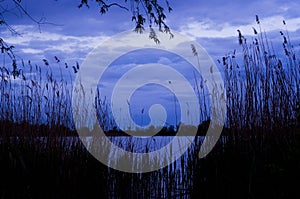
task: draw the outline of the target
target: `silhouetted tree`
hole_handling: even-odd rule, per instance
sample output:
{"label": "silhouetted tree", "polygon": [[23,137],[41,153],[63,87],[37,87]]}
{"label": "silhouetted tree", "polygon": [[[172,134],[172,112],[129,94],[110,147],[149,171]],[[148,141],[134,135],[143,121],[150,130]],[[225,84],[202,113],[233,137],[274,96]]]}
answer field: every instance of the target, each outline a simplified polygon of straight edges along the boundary
{"label": "silhouetted tree", "polygon": [[[132,16],[130,20],[135,23],[134,31],[141,33],[144,31],[145,24],[149,24],[147,25],[151,28],[156,25],[159,29],[161,31],[171,34],[169,27],[166,23],[166,13],[172,11],[168,0],[123,0],[123,3],[119,1],[109,0],[79,0],[78,8],[86,7],[95,6],[99,7],[99,13],[103,14],[107,13],[111,7],[117,7],[126,11],[131,12]],[[9,13],[19,13],[22,15],[24,15],[34,22],[39,26],[43,24],[52,24],[49,22],[47,22],[45,18],[36,19],[29,14],[22,4],[25,0],[2,0],[0,3],[0,25],[4,25],[11,31],[17,34],[17,33],[9,24],[5,19],[5,16]]]}
{"label": "silhouetted tree", "polygon": [[[125,10],[131,13],[132,15],[130,20],[134,23],[134,30],[138,33],[143,33],[145,29],[145,25],[148,25],[150,29],[149,38],[153,40],[154,42],[159,43],[159,40],[152,26],[158,27],[159,31],[164,32],[172,37],[173,37],[169,27],[166,23],[166,13],[173,11],[169,4],[168,0],[125,0],[121,1],[107,0],[78,0],[78,8],[94,6],[98,7],[101,14],[107,13],[111,7],[117,7],[121,9]],[[45,18],[43,17],[39,19],[34,18],[25,8],[22,3],[26,0],[2,0],[0,3],[0,26],[4,26],[14,34],[19,34],[6,20],[6,15],[9,13],[18,13],[26,17],[30,20],[37,24],[40,30],[41,25],[48,24],[52,24],[54,23],[47,22]],[[17,67],[16,58],[13,51],[14,46],[11,46],[4,41],[0,35],[0,42],[1,54],[6,53],[12,62],[13,70],[12,72],[14,76],[19,76],[20,72]]]}
{"label": "silhouetted tree", "polygon": [[107,1],[101,0],[82,0],[78,7],[80,8],[84,6],[89,7],[92,3],[92,5],[96,4],[99,8],[101,14],[105,14],[111,7],[118,7],[132,13],[131,21],[135,22],[135,31],[141,34],[144,30],[145,24],[148,24],[151,29],[153,25],[158,27],[160,31],[170,34],[172,37],[169,27],[166,23],[166,12],[171,12],[172,10],[168,1],[169,0],[163,0],[159,1],[155,0],[124,0],[124,4],[118,3],[114,1],[108,0]]}

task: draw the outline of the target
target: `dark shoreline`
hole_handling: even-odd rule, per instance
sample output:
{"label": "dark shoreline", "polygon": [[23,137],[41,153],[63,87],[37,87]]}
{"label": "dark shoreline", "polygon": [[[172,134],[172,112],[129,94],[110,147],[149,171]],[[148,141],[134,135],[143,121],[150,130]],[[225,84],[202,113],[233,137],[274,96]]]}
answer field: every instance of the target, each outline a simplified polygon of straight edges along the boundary
{"label": "dark shoreline", "polygon": [[[93,158],[80,142],[67,143],[64,139],[47,139],[43,142],[33,142],[34,139],[23,139],[27,136],[20,136],[18,140],[0,142],[0,198],[113,198],[200,198],[289,198],[299,196],[298,190],[300,175],[300,137],[298,132],[290,133],[281,130],[281,134],[273,132],[271,136],[257,139],[250,137],[242,136],[237,140],[228,137],[227,143],[222,145],[219,141],[211,153],[203,159],[196,158],[200,147],[196,144],[194,149],[187,152],[187,160],[181,158],[175,162],[180,169],[176,171],[174,164],[153,172],[142,174],[133,174],[120,172],[109,168]],[[32,127],[27,131],[37,129]],[[17,126],[10,128],[17,130]],[[31,138],[35,137],[31,131]]]}

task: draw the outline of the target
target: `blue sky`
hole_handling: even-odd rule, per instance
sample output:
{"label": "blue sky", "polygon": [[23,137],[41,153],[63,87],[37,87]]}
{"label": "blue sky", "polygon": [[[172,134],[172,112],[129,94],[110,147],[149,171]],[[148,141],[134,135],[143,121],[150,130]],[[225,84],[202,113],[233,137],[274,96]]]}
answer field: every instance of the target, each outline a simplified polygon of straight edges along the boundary
{"label": "blue sky", "polygon": [[[9,14],[5,15],[6,21],[19,32],[22,36],[13,36],[3,26],[0,28],[2,37],[8,42],[16,46],[23,58],[28,58],[32,59],[41,57],[52,58],[51,56],[58,53],[62,59],[80,61],[84,60],[87,54],[102,41],[108,37],[121,32],[133,29],[134,25],[131,21],[131,13],[117,8],[112,8],[106,15],[101,15],[96,6],[92,6],[88,9],[84,7],[80,9],[77,8],[79,1],[59,0],[23,0],[23,5],[34,18],[38,20],[43,18],[47,21],[58,25],[42,25],[40,31],[37,25],[31,21],[26,17],[19,14]],[[203,1],[201,0],[191,0],[187,1],[178,1],[170,2],[173,10],[167,17],[167,21],[171,28],[196,39],[215,59],[238,47],[237,42],[237,34],[236,30],[239,29],[245,34],[252,35],[252,27],[258,27],[255,23],[255,15],[259,15],[264,30],[275,32],[269,36],[281,40],[278,31],[283,28],[282,21],[284,18],[287,22],[288,28],[294,40],[299,40],[300,16],[299,12],[300,2],[295,0],[293,1],[276,0],[270,1],[260,1],[256,0],[247,2],[239,0],[226,1],[218,0]],[[5,1],[1,4],[5,7]]]}
{"label": "blue sky", "polygon": [[[54,60],[54,56],[58,56],[63,62],[73,63],[77,62],[81,65],[92,50],[110,37],[125,31],[132,30],[134,25],[131,21],[131,13],[117,8],[112,8],[109,12],[104,15],[100,14],[98,7],[92,5],[89,9],[84,7],[79,10],[77,7],[80,1],[58,0],[23,0],[22,3],[24,7],[31,15],[34,19],[38,20],[42,18],[55,25],[46,24],[39,27],[25,16],[17,12],[9,13],[5,15],[5,19],[20,35],[14,35],[3,26],[0,27],[0,33],[2,38],[8,43],[16,47],[15,51],[17,55],[26,60],[30,60],[35,63],[42,64],[42,59]],[[190,38],[195,40],[202,45],[215,62],[226,54],[235,49],[239,50],[237,35],[237,29],[241,30],[243,34],[250,38],[253,34],[252,26],[258,28],[255,19],[255,15],[259,15],[262,26],[262,29],[267,32],[270,40],[274,42],[274,46],[280,46],[282,41],[279,31],[285,28],[284,27],[281,20],[286,20],[292,42],[298,49],[300,41],[300,2],[296,0],[251,1],[233,0],[229,1],[217,0],[212,0],[208,1],[198,0],[181,1],[169,1],[173,11],[167,15],[167,22],[171,29],[176,31]],[[175,64],[176,59],[164,58],[162,55],[159,60],[164,63]],[[128,57],[124,61],[124,66],[132,59]],[[7,1],[3,1],[0,6],[6,7]],[[153,62],[151,56],[146,59],[149,63]],[[169,99],[173,95],[161,97],[160,99],[164,98]],[[279,55],[282,49],[278,48]],[[140,96],[139,92],[134,96]],[[111,79],[115,78],[112,73]],[[54,69],[54,73],[59,71]],[[147,108],[150,103],[146,103]]]}

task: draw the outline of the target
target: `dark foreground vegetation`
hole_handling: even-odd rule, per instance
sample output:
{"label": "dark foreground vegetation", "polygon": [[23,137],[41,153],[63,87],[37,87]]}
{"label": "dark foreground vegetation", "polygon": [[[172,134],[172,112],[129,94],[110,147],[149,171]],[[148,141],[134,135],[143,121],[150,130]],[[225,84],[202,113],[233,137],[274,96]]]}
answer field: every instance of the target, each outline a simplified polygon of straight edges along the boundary
{"label": "dark foreground vegetation", "polygon": [[[9,137],[1,139],[0,158],[0,173],[1,179],[0,184],[1,198],[200,198],[251,198],[288,198],[299,197],[300,157],[299,135],[295,135],[293,131],[284,130],[280,132],[275,132],[261,143],[252,136],[245,136],[236,141],[227,139],[226,145],[220,141],[209,155],[203,159],[197,158],[201,140],[197,137],[194,145],[179,160],[167,167],[150,173],[138,174],[123,173],[109,168],[98,162],[84,147],[77,137]],[[49,128],[43,131],[51,131]]]}
{"label": "dark foreground vegetation", "polygon": [[[70,101],[71,97],[71,88],[64,76],[58,80],[53,77],[50,69],[43,74],[40,66],[32,66],[29,62],[23,65],[23,70],[35,75],[29,78],[20,73],[17,83],[8,68],[0,67],[0,94],[0,198],[299,198],[300,160],[300,131],[299,126],[300,104],[300,61],[286,30],[280,32],[283,42],[282,52],[275,52],[265,33],[255,30],[253,39],[249,43],[239,31],[239,40],[242,50],[240,54],[233,52],[222,58],[219,62],[224,71],[227,97],[227,115],[225,127],[221,138],[211,153],[203,159],[197,158],[202,139],[199,135],[190,149],[174,163],[162,169],[148,173],[133,174],[116,171],[100,163],[90,155],[78,138],[73,127]],[[102,128],[108,132],[114,130],[114,124],[110,119],[105,100],[97,100],[98,119]],[[205,104],[201,109],[201,129],[206,130],[209,115],[206,111],[209,105]],[[203,80],[198,80],[196,88],[200,100],[206,100],[203,90]],[[257,17],[258,30],[261,24]],[[164,134],[174,129],[169,127]],[[241,62],[236,60],[242,58]]]}

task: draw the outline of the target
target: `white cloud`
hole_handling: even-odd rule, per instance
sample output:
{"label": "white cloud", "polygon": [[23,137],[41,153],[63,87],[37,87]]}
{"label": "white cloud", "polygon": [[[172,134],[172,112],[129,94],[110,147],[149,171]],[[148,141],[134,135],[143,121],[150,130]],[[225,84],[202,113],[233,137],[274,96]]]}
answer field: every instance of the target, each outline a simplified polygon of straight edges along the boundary
{"label": "white cloud", "polygon": [[160,57],[158,61],[159,64],[168,65],[172,64],[172,61],[169,59],[165,57]]}
{"label": "white cloud", "polygon": [[59,51],[65,53],[73,53],[79,51],[86,51],[88,52],[104,41],[109,37],[104,35],[94,36],[80,36],[66,35],[61,33],[47,32],[48,31],[39,32],[34,26],[28,25],[19,25],[12,27],[21,35],[12,36],[9,31],[2,32],[3,38],[6,42],[12,45],[18,46],[22,52],[31,54],[40,53],[47,51]]}
{"label": "white cloud", "polygon": [[[258,28],[258,26],[254,20],[253,23],[244,25],[232,25],[227,22],[220,24],[208,19],[200,21],[193,20],[188,24],[181,27],[180,30],[181,33],[195,38],[220,38],[237,37],[237,29],[241,30],[244,35],[253,35],[253,31],[252,27]],[[262,28],[262,30],[268,32],[283,29],[283,23],[284,17],[280,15],[268,17],[260,20]],[[300,29],[300,17],[295,18],[286,19],[288,30],[292,32],[296,31]]]}
{"label": "white cloud", "polygon": [[43,51],[39,49],[28,48],[24,48],[20,50],[23,51],[21,52],[28,54],[42,54],[43,52]]}

